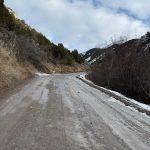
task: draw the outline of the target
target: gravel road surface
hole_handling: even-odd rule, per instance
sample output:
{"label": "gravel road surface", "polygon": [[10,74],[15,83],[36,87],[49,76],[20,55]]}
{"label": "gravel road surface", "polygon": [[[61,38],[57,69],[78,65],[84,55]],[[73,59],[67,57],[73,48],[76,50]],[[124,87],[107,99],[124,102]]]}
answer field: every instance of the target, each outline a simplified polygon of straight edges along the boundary
{"label": "gravel road surface", "polygon": [[138,112],[134,108],[126,106],[122,103],[96,89],[93,88],[76,78],[76,74],[55,74],[51,75],[37,76],[27,84],[19,89],[17,92],[0,100],[0,150],[150,150],[150,118],[145,114]]}

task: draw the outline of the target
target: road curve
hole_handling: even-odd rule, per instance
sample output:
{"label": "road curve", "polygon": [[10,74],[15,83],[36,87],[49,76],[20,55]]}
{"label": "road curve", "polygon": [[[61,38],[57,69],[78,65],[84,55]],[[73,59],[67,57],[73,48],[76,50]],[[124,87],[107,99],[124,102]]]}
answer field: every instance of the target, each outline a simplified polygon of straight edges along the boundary
{"label": "road curve", "polygon": [[93,88],[76,78],[75,79],[76,74],[55,74],[53,75],[36,77],[14,94],[0,101],[0,150],[150,150],[150,117],[135,110],[131,107],[127,107],[122,103],[96,89]]}

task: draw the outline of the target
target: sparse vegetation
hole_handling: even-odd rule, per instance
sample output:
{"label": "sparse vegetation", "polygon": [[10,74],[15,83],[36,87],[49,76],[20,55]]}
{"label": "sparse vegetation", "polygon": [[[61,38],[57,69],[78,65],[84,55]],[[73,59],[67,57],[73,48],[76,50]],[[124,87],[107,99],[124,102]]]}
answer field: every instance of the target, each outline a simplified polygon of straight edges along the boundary
{"label": "sparse vegetation", "polygon": [[147,33],[143,41],[143,36],[141,39],[133,40],[123,43],[124,44],[113,45],[110,47],[106,48],[105,55],[101,61],[99,61],[91,66],[91,73],[89,77],[92,81],[99,85],[119,92],[124,94],[129,97],[133,98],[141,102],[145,103],[150,104],[150,71],[149,67],[150,63],[149,57],[150,59],[150,48],[148,44],[150,43],[149,40],[149,33]]}
{"label": "sparse vegetation", "polygon": [[[34,29],[27,25],[24,20],[21,20],[15,17],[15,15],[11,12],[5,6],[1,6],[0,9],[0,27],[3,28],[7,29],[9,31],[15,32],[13,33],[20,36],[22,35],[25,37],[26,35],[26,37],[34,40],[34,42],[38,44],[41,51],[43,51],[47,53],[47,56],[48,60],[52,60],[53,59],[53,61],[55,64],[60,63],[64,65],[73,65],[75,62],[80,64],[84,62],[84,60],[77,51],[70,52],[70,51],[61,44],[56,45],[50,42],[43,34],[38,32]],[[52,58],[48,58],[48,57],[52,57]],[[26,50],[25,48],[24,50]],[[55,61],[56,59],[56,63]],[[22,52],[21,53],[22,55]]]}
{"label": "sparse vegetation", "polygon": [[75,51],[72,51],[72,55],[74,60],[78,63],[81,64],[84,62],[84,58],[80,55],[79,54],[77,50],[73,50]]}

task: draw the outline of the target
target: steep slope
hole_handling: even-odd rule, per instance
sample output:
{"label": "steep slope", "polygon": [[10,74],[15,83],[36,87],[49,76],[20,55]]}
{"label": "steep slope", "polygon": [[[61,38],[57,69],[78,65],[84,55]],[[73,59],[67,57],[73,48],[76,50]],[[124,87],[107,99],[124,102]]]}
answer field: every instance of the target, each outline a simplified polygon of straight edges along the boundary
{"label": "steep slope", "polygon": [[140,38],[142,39],[134,39],[121,44],[115,44],[107,48],[103,49],[99,49],[99,53],[95,53],[95,51],[92,51],[92,56],[95,56],[96,60],[91,66],[91,73],[89,77],[92,81],[101,86],[103,86],[122,93],[132,98],[134,98],[141,102],[150,104],[150,72],[150,67],[149,69],[150,63],[150,33],[148,33],[144,36]]}
{"label": "steep slope", "polygon": [[22,20],[18,19],[13,11],[5,6],[3,0],[0,0],[0,88],[7,87],[12,84],[23,79],[27,78],[35,73],[40,71],[43,72],[72,72],[81,71],[85,68],[83,64],[84,60],[78,53],[76,50],[71,52],[61,44],[56,45],[48,40],[45,36],[33,29]]}

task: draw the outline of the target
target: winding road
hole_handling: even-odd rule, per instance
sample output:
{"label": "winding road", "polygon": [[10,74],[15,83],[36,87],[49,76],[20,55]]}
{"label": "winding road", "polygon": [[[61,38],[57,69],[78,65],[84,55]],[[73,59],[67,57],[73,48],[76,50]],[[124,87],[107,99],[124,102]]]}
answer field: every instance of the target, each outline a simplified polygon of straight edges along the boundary
{"label": "winding road", "polygon": [[150,150],[150,118],[145,114],[138,112],[134,108],[126,106],[122,103],[96,89],[93,88],[76,78],[76,74],[53,74],[49,75],[37,76],[15,93],[4,98],[0,102],[0,150]]}

